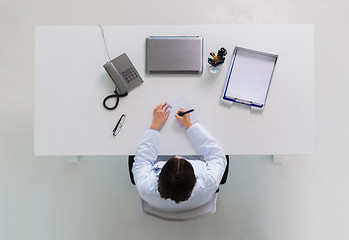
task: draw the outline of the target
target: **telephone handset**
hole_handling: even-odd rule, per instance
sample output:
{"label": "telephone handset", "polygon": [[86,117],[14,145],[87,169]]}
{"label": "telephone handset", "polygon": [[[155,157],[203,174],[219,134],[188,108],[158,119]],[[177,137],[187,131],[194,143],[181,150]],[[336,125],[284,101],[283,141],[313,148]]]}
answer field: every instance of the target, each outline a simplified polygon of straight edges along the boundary
{"label": "telephone handset", "polygon": [[128,89],[128,88],[125,82],[122,78],[120,74],[115,67],[111,61],[103,65],[103,66],[109,75],[116,86],[116,90],[119,95],[121,95],[127,93]]}
{"label": "telephone handset", "polygon": [[[133,89],[143,83],[143,80],[126,54],[127,53],[123,53],[123,54],[110,61],[103,65],[108,74],[116,86],[114,91],[115,95],[110,95],[105,98],[103,102],[104,107],[109,110],[115,109],[118,105],[119,101],[119,97],[123,97],[128,95],[128,91]],[[116,104],[112,107],[108,107],[106,103],[111,97],[116,97]]]}

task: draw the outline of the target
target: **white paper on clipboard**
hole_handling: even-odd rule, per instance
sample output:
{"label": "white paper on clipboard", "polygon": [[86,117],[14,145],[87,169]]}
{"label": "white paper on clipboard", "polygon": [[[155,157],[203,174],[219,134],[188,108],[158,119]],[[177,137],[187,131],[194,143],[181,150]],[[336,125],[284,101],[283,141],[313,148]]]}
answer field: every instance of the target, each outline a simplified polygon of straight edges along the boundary
{"label": "white paper on clipboard", "polygon": [[248,102],[251,104],[264,105],[266,100],[270,84],[275,66],[277,55],[262,53],[247,49],[237,48],[235,54],[230,72],[228,76],[226,90],[224,97],[231,99],[241,100],[243,102]]}

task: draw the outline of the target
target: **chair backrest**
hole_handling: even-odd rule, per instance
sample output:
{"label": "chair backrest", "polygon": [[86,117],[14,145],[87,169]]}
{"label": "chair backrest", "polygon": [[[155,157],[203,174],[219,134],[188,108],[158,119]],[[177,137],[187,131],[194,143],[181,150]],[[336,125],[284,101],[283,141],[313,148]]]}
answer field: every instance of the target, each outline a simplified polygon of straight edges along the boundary
{"label": "chair backrest", "polygon": [[168,220],[188,220],[197,218],[209,215],[215,213],[216,209],[216,202],[218,194],[219,193],[215,193],[210,201],[202,206],[197,208],[183,211],[167,212],[156,209],[150,206],[147,202],[142,199],[141,200],[141,208],[142,212],[158,217]]}

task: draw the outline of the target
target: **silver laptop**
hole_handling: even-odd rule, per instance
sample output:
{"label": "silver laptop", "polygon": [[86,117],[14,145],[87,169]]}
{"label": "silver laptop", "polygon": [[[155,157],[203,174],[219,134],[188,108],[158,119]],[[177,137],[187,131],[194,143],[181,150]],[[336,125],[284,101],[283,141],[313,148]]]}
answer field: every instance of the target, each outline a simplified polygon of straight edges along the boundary
{"label": "silver laptop", "polygon": [[149,73],[202,73],[203,69],[203,38],[199,36],[151,36],[146,39],[146,72]]}

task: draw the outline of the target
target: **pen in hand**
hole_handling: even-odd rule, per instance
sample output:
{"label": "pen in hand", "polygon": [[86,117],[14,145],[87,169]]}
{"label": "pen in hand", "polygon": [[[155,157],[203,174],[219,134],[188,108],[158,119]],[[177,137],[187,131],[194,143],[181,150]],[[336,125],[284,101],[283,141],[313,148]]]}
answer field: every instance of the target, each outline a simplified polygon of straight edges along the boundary
{"label": "pen in hand", "polygon": [[190,110],[183,112],[177,114],[180,116],[182,116],[189,113],[194,111],[194,109],[190,109]]}

